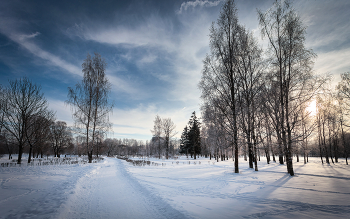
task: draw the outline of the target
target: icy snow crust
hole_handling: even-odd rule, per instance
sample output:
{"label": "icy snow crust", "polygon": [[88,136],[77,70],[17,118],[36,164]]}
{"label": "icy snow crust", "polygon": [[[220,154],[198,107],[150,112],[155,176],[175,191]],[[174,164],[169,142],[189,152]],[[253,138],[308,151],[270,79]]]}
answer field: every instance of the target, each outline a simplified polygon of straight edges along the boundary
{"label": "icy snow crust", "polygon": [[[293,178],[285,173],[286,167],[273,162],[268,166],[263,158],[258,164],[260,168],[258,172],[248,168],[248,163],[240,158],[240,174],[233,174],[233,160],[216,162],[205,158],[195,160],[184,157],[177,159],[161,160],[153,158],[147,160],[150,165],[136,166],[129,162],[115,158],[106,158],[98,163],[86,164],[35,166],[0,167],[0,218],[348,218],[350,214],[350,169],[341,158],[339,164],[322,165],[319,158],[310,158],[306,166],[302,162],[296,163],[294,158],[294,167],[296,174]],[[6,156],[1,158],[0,162],[6,162]],[[136,157],[129,159],[142,160]]]}

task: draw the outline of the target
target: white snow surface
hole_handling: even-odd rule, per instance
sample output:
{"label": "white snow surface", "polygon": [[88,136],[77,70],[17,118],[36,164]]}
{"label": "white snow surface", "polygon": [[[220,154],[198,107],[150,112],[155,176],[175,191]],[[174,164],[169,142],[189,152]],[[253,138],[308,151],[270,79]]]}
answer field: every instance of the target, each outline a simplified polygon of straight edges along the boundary
{"label": "white snow surface", "polygon": [[[294,162],[295,177],[289,176],[286,172],[286,166],[272,162],[268,165],[264,159],[258,162],[259,172],[248,168],[248,162],[240,159],[240,174],[234,174],[234,165],[232,160],[216,162],[207,158],[201,158],[194,160],[183,156],[176,160],[172,159],[167,160],[154,158],[146,159],[152,165],[134,166],[129,162],[115,158],[106,157],[100,163],[64,165],[0,167],[0,218],[319,218],[350,218],[350,169],[343,159],[339,159],[339,163],[333,164],[322,164],[319,158],[309,158],[309,163]],[[6,156],[0,159],[0,163],[7,162]],[[132,160],[142,160],[136,157]]]}

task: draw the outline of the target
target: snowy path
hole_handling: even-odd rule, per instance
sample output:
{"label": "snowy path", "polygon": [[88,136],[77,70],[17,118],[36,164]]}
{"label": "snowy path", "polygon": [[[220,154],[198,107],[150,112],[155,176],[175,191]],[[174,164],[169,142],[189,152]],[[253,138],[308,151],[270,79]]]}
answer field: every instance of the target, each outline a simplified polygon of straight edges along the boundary
{"label": "snowy path", "polygon": [[97,167],[87,174],[79,179],[76,185],[68,199],[61,207],[58,211],[59,213],[58,218],[187,218],[182,213],[174,209],[159,197],[151,193],[137,182],[125,169],[123,161],[111,158],[105,158],[105,162]]}

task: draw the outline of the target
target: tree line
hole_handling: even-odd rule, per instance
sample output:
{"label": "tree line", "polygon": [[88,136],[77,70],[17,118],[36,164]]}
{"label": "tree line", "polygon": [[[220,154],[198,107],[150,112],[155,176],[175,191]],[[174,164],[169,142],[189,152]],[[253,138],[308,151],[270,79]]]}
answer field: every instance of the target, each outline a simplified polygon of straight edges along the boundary
{"label": "tree line", "polygon": [[[303,151],[305,158],[308,154],[311,140],[317,138],[322,162],[322,155],[326,156],[326,163],[329,157],[339,156],[339,147],[343,148],[343,156],[348,157],[347,144],[344,131],[345,125],[346,106],[344,99],[349,100],[349,74],[342,74],[342,81],[338,87],[339,93],[329,92],[325,88],[330,78],[317,76],[313,71],[313,65],[316,55],[312,50],[305,47],[306,27],[290,1],[276,0],[268,10],[264,12],[258,9],[257,12],[261,36],[269,45],[264,51],[259,45],[252,32],[239,23],[236,6],[233,0],[227,0],[222,6],[218,20],[210,27],[210,52],[203,61],[204,65],[201,79],[198,86],[201,91],[203,122],[202,126],[205,130],[206,142],[214,146],[219,150],[231,148],[234,155],[235,165],[235,172],[239,173],[238,158],[239,154],[243,154],[249,158],[249,167],[258,171],[257,161],[261,150],[265,153],[269,164],[271,153],[274,161],[276,155],[280,164],[286,163],[288,173],[294,176],[293,161],[293,155]],[[312,101],[317,101],[317,116],[312,115],[308,107]]]}
{"label": "tree line", "polygon": [[48,108],[48,103],[41,90],[41,86],[34,84],[29,78],[22,78],[17,80],[9,81],[9,87],[1,87],[0,94],[0,124],[1,152],[8,154],[10,160],[13,153],[18,153],[18,158],[17,163],[20,164],[24,150],[29,154],[28,159],[29,164],[32,157],[43,157],[43,154],[47,154],[50,149],[57,158],[63,150],[70,150],[72,147],[72,133],[71,128],[67,126],[66,122],[62,121],[55,121],[55,113]]}

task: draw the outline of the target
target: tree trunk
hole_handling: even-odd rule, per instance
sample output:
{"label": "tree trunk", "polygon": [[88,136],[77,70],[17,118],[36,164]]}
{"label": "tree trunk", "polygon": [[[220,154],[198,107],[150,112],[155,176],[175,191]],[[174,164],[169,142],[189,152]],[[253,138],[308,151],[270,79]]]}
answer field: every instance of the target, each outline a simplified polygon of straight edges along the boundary
{"label": "tree trunk", "polygon": [[249,164],[249,168],[253,168],[253,158],[254,160],[253,156],[253,152],[250,140],[248,138],[248,150]]}
{"label": "tree trunk", "polygon": [[334,151],[335,163],[338,163],[338,140],[336,136],[334,139]]}
{"label": "tree trunk", "polygon": [[297,160],[298,163],[299,161],[299,155],[298,150],[296,154]]}
{"label": "tree trunk", "polygon": [[322,164],[323,164],[322,150],[322,143],[321,136],[319,133],[319,146],[320,156]]}
{"label": "tree trunk", "polygon": [[269,152],[267,148],[265,148],[265,152],[267,163],[268,165],[270,162],[270,157]]}
{"label": "tree trunk", "polygon": [[28,162],[29,164],[31,161],[32,147],[31,145],[30,145],[29,151]]}
{"label": "tree trunk", "polygon": [[255,136],[253,133],[253,138],[254,144],[253,145],[254,149],[254,153],[255,167],[255,171],[258,171],[258,167],[257,162],[258,162],[257,157],[257,152],[256,141]]}
{"label": "tree trunk", "polygon": [[158,144],[159,156],[159,160],[161,156],[161,148],[160,143],[160,139],[158,136]]}
{"label": "tree trunk", "polygon": [[329,161],[329,157],[327,148],[325,140],[325,131],[324,122],[323,124],[323,144],[325,152],[326,163],[329,164],[330,162]]}
{"label": "tree trunk", "polygon": [[93,151],[89,151],[91,152],[88,152],[88,162],[91,163],[92,163],[92,155]]}
{"label": "tree trunk", "polygon": [[196,159],[196,151],[195,144],[193,144],[194,152],[194,159]]}
{"label": "tree trunk", "polygon": [[235,173],[239,173],[238,158],[238,145],[236,141],[235,148],[235,160],[234,158],[235,166]]}
{"label": "tree trunk", "polygon": [[219,161],[219,148],[217,148],[216,159],[218,163]]}
{"label": "tree trunk", "polygon": [[21,164],[22,155],[23,151],[23,146],[21,145],[19,145],[19,151],[17,164]]}

